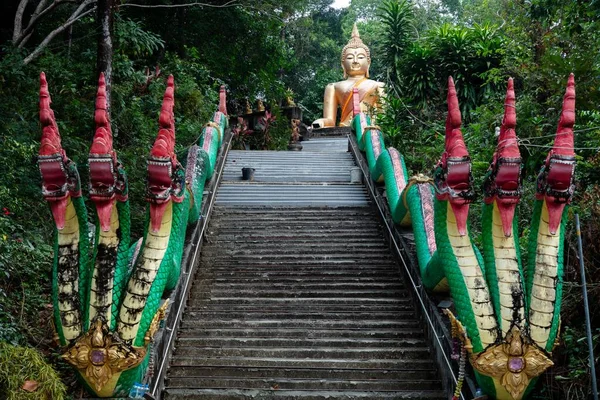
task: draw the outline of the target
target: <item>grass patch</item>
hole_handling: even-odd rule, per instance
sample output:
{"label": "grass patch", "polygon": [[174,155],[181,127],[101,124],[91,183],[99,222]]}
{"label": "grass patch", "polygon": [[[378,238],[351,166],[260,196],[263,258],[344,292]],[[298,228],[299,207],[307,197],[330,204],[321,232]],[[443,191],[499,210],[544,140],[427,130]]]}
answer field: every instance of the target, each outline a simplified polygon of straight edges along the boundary
{"label": "grass patch", "polygon": [[[0,398],[11,400],[61,400],[65,398],[67,389],[61,380],[59,375],[50,364],[45,361],[44,357],[37,349],[11,345],[5,342],[0,342],[0,376]],[[34,381],[29,383],[31,392],[22,389],[27,381]]]}

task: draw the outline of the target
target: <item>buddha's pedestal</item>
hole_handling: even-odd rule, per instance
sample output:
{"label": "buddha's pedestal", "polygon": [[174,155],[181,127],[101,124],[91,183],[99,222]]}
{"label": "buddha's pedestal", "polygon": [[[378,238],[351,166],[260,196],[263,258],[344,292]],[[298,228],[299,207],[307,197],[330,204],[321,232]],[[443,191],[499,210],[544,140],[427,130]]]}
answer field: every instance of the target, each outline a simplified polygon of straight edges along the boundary
{"label": "buddha's pedestal", "polygon": [[326,127],[324,128],[313,128],[311,132],[310,137],[326,137],[345,136],[351,134],[351,127]]}

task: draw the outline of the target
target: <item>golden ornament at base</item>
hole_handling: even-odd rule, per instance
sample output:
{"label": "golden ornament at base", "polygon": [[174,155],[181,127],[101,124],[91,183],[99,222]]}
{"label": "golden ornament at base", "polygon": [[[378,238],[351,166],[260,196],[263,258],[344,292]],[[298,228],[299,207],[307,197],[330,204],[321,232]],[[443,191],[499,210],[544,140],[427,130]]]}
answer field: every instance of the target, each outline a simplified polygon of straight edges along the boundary
{"label": "golden ornament at base", "polygon": [[[166,301],[155,314],[144,337],[144,347],[133,346],[123,341],[116,332],[110,331],[108,325],[103,319],[99,318],[93,321],[89,330],[72,344],[61,357],[74,366],[89,385],[100,395],[111,395],[119,374],[124,371],[134,368],[140,364],[146,356],[148,347],[160,325],[160,321],[164,318],[168,301]],[[106,387],[110,383],[111,388]]]}
{"label": "golden ornament at base", "polygon": [[491,377],[496,381],[516,400],[521,400],[531,380],[539,376],[547,369],[553,365],[546,352],[542,350],[527,337],[522,336],[520,329],[514,325],[508,333],[503,342],[490,346],[482,352],[475,354],[471,343],[462,324],[449,310],[445,310],[446,315],[450,318],[453,335],[461,340],[469,353],[470,362],[473,368],[481,374]]}

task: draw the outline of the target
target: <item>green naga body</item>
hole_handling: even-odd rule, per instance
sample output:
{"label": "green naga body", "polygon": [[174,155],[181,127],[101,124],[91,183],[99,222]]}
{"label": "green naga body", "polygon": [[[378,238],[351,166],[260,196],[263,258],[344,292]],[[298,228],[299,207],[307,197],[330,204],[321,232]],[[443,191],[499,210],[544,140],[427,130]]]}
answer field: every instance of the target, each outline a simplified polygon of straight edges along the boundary
{"label": "green naga body", "polygon": [[[451,77],[448,83],[448,116],[446,122],[445,151],[434,171],[433,180],[421,174],[409,179],[402,155],[394,148],[385,149],[379,127],[370,126],[370,119],[356,107],[352,126],[361,150],[365,153],[371,177],[374,181],[385,183],[389,208],[395,223],[413,228],[419,265],[423,284],[433,291],[451,291],[457,315],[448,312],[454,332],[468,352],[479,386],[490,396],[497,399],[516,400],[525,398],[535,384],[537,377],[552,365],[551,353],[559,334],[563,265],[562,257],[567,207],[572,197],[575,160],[573,149],[574,99],[574,77],[570,75],[555,143],[538,178],[537,191],[528,246],[528,270],[523,272],[517,229],[516,210],[522,193],[521,161],[515,129],[516,125],[514,84],[509,78],[504,117],[497,148],[484,182],[484,197],[482,219],[483,257],[469,237],[468,216],[469,208],[475,199],[469,154],[460,130],[461,118],[455,87]],[[459,384],[455,398],[461,393]]]}
{"label": "green naga body", "polygon": [[191,147],[187,155],[187,166],[183,166],[175,157],[174,92],[174,79],[169,77],[159,120],[159,132],[148,159],[147,199],[149,203],[148,219],[144,237],[132,245],[130,238],[130,228],[127,177],[112,145],[112,135],[107,111],[104,76],[100,76],[95,113],[96,131],[88,159],[90,168],[89,194],[95,210],[96,228],[92,254],[87,229],[87,216],[76,166],[67,157],[60,143],[60,137],[52,109],[46,78],[42,72],[40,95],[40,118],[43,130],[39,155],[39,165],[43,183],[43,195],[51,207],[56,229],[53,287],[54,319],[58,338],[64,352],[63,356],[77,371],[83,383],[91,393],[101,397],[126,396],[135,382],[141,382],[147,369],[152,339],[165,312],[167,302],[161,301],[165,292],[173,289],[178,283],[187,226],[198,221],[205,181],[211,177],[227,123],[224,88],[221,89],[221,103],[211,122],[207,124],[198,144]]}

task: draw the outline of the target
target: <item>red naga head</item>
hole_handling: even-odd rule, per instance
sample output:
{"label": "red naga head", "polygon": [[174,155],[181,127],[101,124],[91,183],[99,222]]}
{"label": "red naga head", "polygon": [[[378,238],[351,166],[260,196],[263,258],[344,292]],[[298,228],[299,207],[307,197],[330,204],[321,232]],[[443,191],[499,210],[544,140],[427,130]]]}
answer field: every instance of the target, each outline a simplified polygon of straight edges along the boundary
{"label": "red naga head", "polygon": [[113,147],[113,141],[109,115],[107,110],[106,85],[104,74],[100,73],[95,108],[95,119],[96,129],[89,155],[90,183],[89,182],[90,199],[95,203],[100,226],[103,231],[108,231],[110,228],[110,223],[111,215],[115,200],[119,192],[118,169],[117,157]]}
{"label": "red naga head", "polygon": [[174,80],[173,75],[168,76],[167,86],[163,98],[163,102],[159,118],[159,131],[157,137],[151,150],[151,156],[162,158],[168,157],[176,160],[174,152],[175,140],[175,124],[173,108],[174,108]]}
{"label": "red naga head", "polygon": [[170,75],[167,82],[167,87],[164,95],[162,107],[159,119],[159,132],[150,153],[148,161],[148,181],[147,194],[150,205],[150,222],[152,231],[157,232],[160,228],[161,223],[164,212],[167,205],[170,200],[179,201],[183,199],[172,194],[182,191],[181,182],[176,181],[176,170],[181,167],[178,162],[174,151],[175,143],[175,122],[173,110],[174,106],[174,77]]}
{"label": "red naga head", "polygon": [[41,71],[40,78],[40,93],[39,97],[40,115],[40,121],[42,128],[42,134],[39,155],[48,156],[58,154],[65,155],[61,145],[61,140],[58,128],[53,111],[51,108],[52,101],[50,95],[46,78],[45,73]]}
{"label": "red naga head", "polygon": [[521,157],[515,130],[516,126],[515,94],[513,80],[509,77],[504,107],[505,109],[497,145],[490,168],[491,174],[484,184],[485,204],[492,204],[495,200],[499,209],[504,235],[509,238],[512,234],[512,227],[515,210],[521,194]]}
{"label": "red naga head", "polygon": [[69,196],[77,197],[81,196],[79,178],[75,170],[70,169],[71,163],[61,145],[61,139],[53,111],[50,106],[51,99],[45,74],[41,72],[40,77],[40,120],[42,128],[42,134],[38,160],[39,167],[42,178],[42,194],[49,204],[57,229],[62,230],[65,225],[65,214]]}
{"label": "red naga head", "polygon": [[461,130],[461,116],[456,89],[452,77],[448,78],[448,93],[447,97],[448,109],[445,132],[445,150],[438,164],[441,174],[436,177],[436,197],[441,200],[448,200],[455,215],[459,234],[466,235],[467,231],[466,225],[470,203],[473,197],[470,159]]}
{"label": "red naga head", "polygon": [[560,225],[564,208],[566,204],[570,203],[574,190],[574,171],[575,167],[574,136],[573,128],[575,121],[575,86],[574,75],[570,74],[568,81],[553,147],[548,154],[544,167],[538,178],[538,186],[536,196],[539,200],[544,199],[548,208],[549,218],[549,231],[553,236],[557,233]]}
{"label": "red naga head", "polygon": [[359,115],[361,111],[360,106],[360,97],[359,93],[358,88],[353,88],[352,98],[353,104],[353,116]]}
{"label": "red naga head", "polygon": [[219,102],[218,111],[225,115],[227,115],[226,99],[226,90],[224,84],[220,86],[219,98]]}

